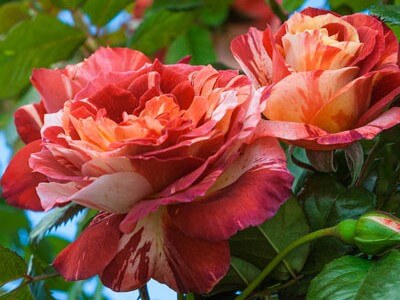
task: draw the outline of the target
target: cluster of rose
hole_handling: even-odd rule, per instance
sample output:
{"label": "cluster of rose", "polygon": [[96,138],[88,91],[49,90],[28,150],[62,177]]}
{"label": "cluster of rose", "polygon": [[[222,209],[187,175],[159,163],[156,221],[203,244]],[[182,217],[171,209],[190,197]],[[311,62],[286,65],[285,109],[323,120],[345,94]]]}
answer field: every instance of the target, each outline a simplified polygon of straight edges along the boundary
{"label": "cluster of rose", "polygon": [[[71,202],[100,211],[85,230],[55,258],[54,267],[67,280],[79,280],[98,275],[105,285],[116,291],[127,291],[139,288],[152,277],[179,292],[210,292],[228,271],[230,262],[229,238],[239,231],[260,224],[273,217],[291,193],[293,177],[286,167],[286,156],[280,145],[284,143],[315,151],[324,151],[344,148],[359,140],[375,138],[382,131],[400,123],[400,107],[389,107],[400,91],[399,49],[397,39],[391,30],[377,18],[363,14],[341,16],[331,12],[309,8],[292,16],[274,35],[268,27],[264,32],[251,28],[247,34],[234,38],[230,48],[245,74],[232,70],[219,71],[210,66],[193,66],[184,61],[170,65],[151,60],[138,51],[122,48],[101,48],[83,62],[59,70],[39,69],[32,73],[32,83],[41,96],[41,102],[23,106],[15,112],[15,123],[20,137],[27,144],[13,158],[2,179],[3,192],[9,204],[26,209],[47,211]],[[350,221],[337,229],[342,240],[359,245],[360,249],[373,254],[377,248],[354,236],[354,228],[364,234],[359,221]],[[363,225],[372,220],[396,232],[400,231],[397,219],[372,214],[363,220]]]}

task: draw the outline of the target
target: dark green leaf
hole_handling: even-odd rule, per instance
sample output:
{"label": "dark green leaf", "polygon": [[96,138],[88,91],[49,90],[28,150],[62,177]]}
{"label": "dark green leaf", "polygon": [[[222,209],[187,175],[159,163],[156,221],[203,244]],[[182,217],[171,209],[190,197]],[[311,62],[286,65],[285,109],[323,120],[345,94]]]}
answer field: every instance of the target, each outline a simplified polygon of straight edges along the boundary
{"label": "dark green leaf", "polygon": [[16,96],[29,82],[29,77],[33,68],[49,66],[51,64],[69,58],[77,48],[85,40],[85,34],[62,23],[56,18],[43,15],[39,15],[33,19],[22,21],[11,29],[4,39],[0,41],[0,98],[4,98]]}
{"label": "dark green leaf", "polygon": [[48,213],[44,217],[35,228],[33,228],[30,234],[30,239],[32,243],[38,243],[45,235],[49,231],[56,228],[61,225],[66,223],[81,211],[81,210],[85,208],[81,206],[74,203],[70,203],[62,207],[55,208]]}
{"label": "dark green leaf", "polygon": [[90,19],[93,24],[99,27],[103,27],[105,25],[110,21],[121,11],[128,5],[133,2],[130,0],[88,0],[83,7],[83,11],[88,15]]}
{"label": "dark green leaf", "polygon": [[312,300],[317,300],[321,299],[328,300],[335,300],[350,299],[359,300],[366,299],[370,300],[393,299],[397,299],[400,294],[400,278],[398,275],[400,272],[400,253],[397,251],[392,251],[380,260],[376,262],[357,257],[347,256],[340,258],[329,263],[319,275],[312,281],[308,292],[307,299]]}
{"label": "dark green leaf", "polygon": [[24,285],[11,291],[9,293],[3,294],[0,295],[0,300],[34,300],[34,299],[27,285]]}
{"label": "dark green leaf", "polygon": [[346,190],[344,186],[338,182],[331,176],[324,174],[318,174],[309,177],[302,191],[299,195],[299,199],[303,204],[304,209],[309,221],[312,231],[327,227],[326,221],[334,206],[337,197]]}
{"label": "dark green leaf", "polygon": [[221,25],[225,21],[228,16],[230,6],[233,0],[217,0],[219,1],[211,0],[203,0],[203,6],[200,12],[200,20],[204,23],[210,26],[214,26],[215,27]]}
{"label": "dark green leaf", "polygon": [[211,33],[207,29],[197,26],[193,26],[185,35],[181,36],[172,43],[168,51],[166,59],[167,63],[175,63],[185,56],[187,55],[191,55],[191,64],[196,65],[200,65],[212,63],[216,61],[216,56],[213,45],[212,40]]}
{"label": "dark green leaf", "polygon": [[0,286],[23,277],[27,274],[27,267],[25,261],[16,253],[0,245]]}
{"label": "dark green leaf", "polygon": [[[33,282],[29,284],[29,288],[32,294],[35,299],[43,299],[50,300],[54,299],[51,295],[50,291],[48,288],[47,284],[47,280],[38,280],[40,281]],[[45,273],[45,268],[43,268],[39,259],[38,259],[32,255],[29,262],[28,270],[29,276],[35,277],[36,276],[41,275]]]}
{"label": "dark green leaf", "polygon": [[301,6],[303,4],[304,0],[283,0],[282,3],[283,7],[286,11],[291,12],[295,10]]}
{"label": "dark green leaf", "polygon": [[153,10],[164,9],[170,10],[173,11],[184,11],[196,9],[202,6],[202,4],[203,0],[155,0],[153,3],[152,8]]}
{"label": "dark green leaf", "polygon": [[[354,188],[346,189],[342,184],[338,182],[331,176],[324,174],[318,174],[309,177],[302,191],[298,197],[302,203],[310,225],[313,231],[335,225],[341,221],[348,218],[356,218],[367,211],[374,209],[375,205],[375,196],[370,192],[362,188]],[[349,252],[352,249],[335,238],[324,238],[314,242],[312,245],[311,253],[304,269],[305,274],[312,274],[319,271],[326,263]]]}
{"label": "dark green leaf", "polygon": [[[233,255],[249,262],[261,269],[265,267],[282,249],[292,242],[303,236],[309,232],[309,228],[304,214],[296,199],[292,197],[283,205],[274,217],[260,226],[251,228],[240,232],[231,239],[231,251]],[[282,264],[275,269],[272,276],[283,281],[289,277],[290,272],[297,272],[301,270],[306,260],[310,246],[305,245],[290,253],[285,259],[284,264]]]}
{"label": "dark green leaf", "polygon": [[366,9],[372,5],[373,5],[380,2],[379,0],[354,0],[350,1],[344,0],[329,0],[329,3],[334,10],[343,6],[347,6],[351,8],[354,11],[360,11]]}
{"label": "dark green leaf", "polygon": [[[62,9],[68,9],[73,10],[83,5],[83,3],[87,0],[51,0],[52,3],[58,7]],[[110,2],[112,2],[111,0]]]}
{"label": "dark green leaf", "polygon": [[376,202],[376,198],[374,194],[365,189],[353,187],[349,189],[338,195],[329,215],[326,218],[326,226],[333,226],[337,224],[341,221],[345,219],[355,219],[357,218],[366,212],[374,209]]}
{"label": "dark green leaf", "polygon": [[224,277],[213,290],[211,294],[213,295],[221,292],[239,290],[244,288],[248,286],[250,282],[251,282],[260,274],[261,270],[252,264],[245,260],[233,256],[231,259],[231,266],[228,272]]}
{"label": "dark green leaf", "polygon": [[384,21],[394,25],[400,25],[400,6],[398,5],[377,5],[370,8],[370,12],[371,14],[379,16]]}
{"label": "dark green leaf", "polygon": [[3,200],[0,200],[0,215],[1,225],[0,244],[2,245],[11,246],[20,245],[19,236],[19,232],[23,231],[27,232],[29,228],[29,223],[23,211],[6,204]]}
{"label": "dark green leaf", "polygon": [[0,6],[0,35],[6,33],[10,29],[16,24],[21,21],[29,18],[28,8],[29,9],[27,2],[10,2],[12,3],[7,3]]}
{"label": "dark green leaf", "polygon": [[173,40],[179,36],[185,34],[195,18],[195,14],[192,12],[174,12],[166,10],[158,10],[149,12],[132,37],[129,42],[129,46],[150,55],[156,51],[168,45]]}

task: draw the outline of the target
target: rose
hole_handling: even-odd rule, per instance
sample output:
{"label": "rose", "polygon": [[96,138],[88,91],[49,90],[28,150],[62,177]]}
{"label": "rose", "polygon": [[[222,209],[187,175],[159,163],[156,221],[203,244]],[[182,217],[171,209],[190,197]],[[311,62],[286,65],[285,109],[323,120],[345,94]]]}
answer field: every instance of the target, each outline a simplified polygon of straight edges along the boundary
{"label": "rose", "polygon": [[262,134],[278,137],[290,143],[314,150],[326,150],[346,147],[350,143],[364,138],[371,139],[383,130],[400,123],[400,108],[385,110],[400,91],[400,74],[398,64],[398,42],[392,31],[384,24],[374,17],[361,14],[355,14],[342,17],[332,12],[309,8],[292,16],[274,36],[268,28],[263,32],[251,28],[246,35],[239,36],[232,41],[231,48],[234,55],[256,87],[266,86],[264,95],[267,99],[264,115],[270,120],[261,123],[259,130]]}
{"label": "rose", "polygon": [[83,63],[60,70],[38,70],[34,72],[32,80],[42,99],[42,103],[21,108],[16,114],[16,124],[25,142],[31,142],[16,154],[2,178],[3,192],[9,203],[22,207],[47,210],[71,201],[100,211],[98,215],[77,239],[60,253],[54,262],[54,267],[68,280],[79,280],[98,274],[105,285],[117,291],[137,289],[152,277],[181,292],[208,292],[229,269],[229,248],[227,239],[239,230],[260,223],[273,216],[283,201],[289,196],[292,179],[285,166],[285,156],[275,139],[258,137],[253,134],[260,120],[261,107],[259,94],[254,95],[249,80],[233,71],[217,71],[211,67],[193,66],[183,64],[163,65],[157,61],[152,63],[142,54],[133,50],[102,48]]}

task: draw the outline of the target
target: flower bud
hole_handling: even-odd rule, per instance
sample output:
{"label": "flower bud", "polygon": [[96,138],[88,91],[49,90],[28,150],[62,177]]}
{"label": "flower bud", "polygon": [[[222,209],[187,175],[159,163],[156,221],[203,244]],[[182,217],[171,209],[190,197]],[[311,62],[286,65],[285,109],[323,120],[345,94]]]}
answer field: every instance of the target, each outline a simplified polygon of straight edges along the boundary
{"label": "flower bud", "polygon": [[377,254],[397,245],[400,245],[400,219],[380,212],[370,212],[363,215],[357,220],[345,220],[339,223],[335,228],[336,237],[340,238],[344,243],[355,245],[362,251],[367,254]]}
{"label": "flower bud", "polygon": [[400,244],[400,219],[393,216],[377,212],[372,212],[362,215],[356,224],[354,239],[355,243],[361,251],[367,254],[376,254],[384,251],[392,247]]}

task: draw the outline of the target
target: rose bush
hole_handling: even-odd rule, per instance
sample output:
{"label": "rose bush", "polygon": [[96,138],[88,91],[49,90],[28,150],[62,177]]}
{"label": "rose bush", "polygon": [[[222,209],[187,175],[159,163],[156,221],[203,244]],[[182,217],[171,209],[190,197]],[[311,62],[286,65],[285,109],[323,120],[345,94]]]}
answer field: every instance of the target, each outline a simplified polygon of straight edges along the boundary
{"label": "rose bush", "polygon": [[231,50],[245,72],[256,87],[265,87],[264,96],[267,100],[263,114],[270,120],[262,123],[259,129],[260,133],[280,138],[292,144],[315,150],[327,150],[346,147],[350,143],[364,138],[371,139],[383,130],[400,123],[400,108],[395,107],[385,111],[396,95],[400,94],[400,75],[398,63],[398,42],[392,31],[377,18],[359,13],[347,16],[341,16],[335,13],[323,10],[308,8],[300,13],[296,13],[286,21],[274,36],[268,27],[264,32],[251,28],[247,34],[237,37],[232,41]]}
{"label": "rose bush", "polygon": [[79,280],[98,274],[105,285],[117,291],[126,291],[138,288],[153,278],[180,292],[209,292],[228,270],[230,257],[228,238],[238,231],[252,225],[258,225],[274,215],[283,201],[289,197],[292,177],[286,169],[284,153],[275,139],[255,136],[254,132],[260,120],[262,105],[260,95],[254,93],[249,80],[233,71],[217,71],[209,66],[192,66],[184,64],[164,65],[157,61],[153,63],[140,52],[119,48],[102,48],[84,62],[58,70],[39,69],[34,71],[31,81],[41,95],[41,103],[22,107],[15,114],[16,125],[22,139],[28,144],[13,158],[2,179],[3,193],[10,204],[34,210],[47,210],[73,202],[100,211],[83,233],[57,256],[53,266],[68,280]]}

